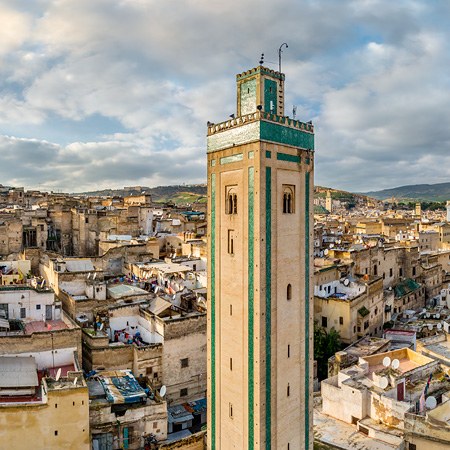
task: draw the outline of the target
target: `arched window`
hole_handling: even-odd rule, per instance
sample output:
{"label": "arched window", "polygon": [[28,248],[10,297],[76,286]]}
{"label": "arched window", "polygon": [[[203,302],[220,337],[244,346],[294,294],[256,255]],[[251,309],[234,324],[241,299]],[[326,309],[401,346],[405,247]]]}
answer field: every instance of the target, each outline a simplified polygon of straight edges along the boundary
{"label": "arched window", "polygon": [[291,214],[294,213],[294,199],[295,201],[294,192],[294,187],[288,186],[284,186],[283,189],[283,213],[287,214]]}
{"label": "arched window", "polygon": [[232,188],[226,190],[226,203],[225,210],[226,214],[237,214],[237,200],[238,202],[236,191]]}
{"label": "arched window", "polygon": [[287,287],[287,300],[291,300],[292,298],[292,288],[291,284],[288,284]]}

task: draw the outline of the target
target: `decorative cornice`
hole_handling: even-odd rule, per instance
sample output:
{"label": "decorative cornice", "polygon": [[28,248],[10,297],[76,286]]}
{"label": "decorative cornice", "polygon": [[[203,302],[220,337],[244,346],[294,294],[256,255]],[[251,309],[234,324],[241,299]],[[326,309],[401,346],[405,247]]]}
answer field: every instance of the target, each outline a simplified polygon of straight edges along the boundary
{"label": "decorative cornice", "polygon": [[257,74],[267,75],[281,80],[283,81],[285,80],[285,76],[283,73],[267,68],[263,66],[258,66],[258,67],[248,70],[236,75],[236,80],[239,81],[241,80]]}
{"label": "decorative cornice", "polygon": [[241,126],[248,123],[254,122],[259,120],[263,120],[278,123],[291,128],[301,130],[305,132],[313,134],[314,132],[314,127],[312,124],[306,123],[283,116],[261,111],[258,111],[248,114],[216,124],[209,124],[207,135],[209,136],[223,131]]}

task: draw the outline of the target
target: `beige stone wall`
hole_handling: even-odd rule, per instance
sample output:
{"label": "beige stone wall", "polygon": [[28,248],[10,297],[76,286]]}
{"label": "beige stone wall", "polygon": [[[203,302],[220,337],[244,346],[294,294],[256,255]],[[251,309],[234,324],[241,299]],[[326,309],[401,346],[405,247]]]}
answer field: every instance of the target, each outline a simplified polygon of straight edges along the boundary
{"label": "beige stone wall", "polygon": [[73,329],[56,330],[41,332],[37,332],[30,335],[22,335],[0,336],[0,354],[16,354],[42,352],[60,349],[73,348],[77,349],[77,355],[80,366],[82,361],[81,332],[81,328],[71,328]]}
{"label": "beige stone wall", "polygon": [[0,421],[2,445],[7,445],[8,450],[59,450],[63,449],[72,450],[90,450],[89,425],[89,400],[87,387],[74,388],[48,391],[48,404],[36,406],[26,405],[0,405]]}
{"label": "beige stone wall", "polygon": [[[177,404],[206,397],[206,315],[196,316],[178,319],[174,319],[166,323],[165,326],[162,360],[162,384],[166,385],[167,389],[166,397],[169,404]],[[182,367],[181,360],[188,359],[188,367]],[[181,396],[181,389],[187,389],[187,395]]]}
{"label": "beige stone wall", "polygon": [[113,406],[109,404],[91,404],[89,412],[89,418],[91,429],[91,434],[110,432],[116,437],[120,447],[123,443],[123,429],[128,427],[129,445],[129,450],[143,449],[143,435],[154,434],[158,440],[163,440],[167,438],[167,409],[166,402],[157,403],[149,400],[146,404],[130,406],[123,415],[116,415],[113,410]]}

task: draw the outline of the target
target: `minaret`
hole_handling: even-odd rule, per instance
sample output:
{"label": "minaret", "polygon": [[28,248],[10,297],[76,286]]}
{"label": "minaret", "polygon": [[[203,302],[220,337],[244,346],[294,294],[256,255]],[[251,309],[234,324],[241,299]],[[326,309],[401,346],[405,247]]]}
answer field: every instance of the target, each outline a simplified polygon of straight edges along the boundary
{"label": "minaret", "polygon": [[417,218],[421,218],[421,204],[420,202],[416,202],[415,205],[415,215]]}
{"label": "minaret", "polygon": [[313,206],[314,130],[312,123],[303,123],[284,116],[284,74],[260,66],[237,75],[237,116],[218,124],[208,124],[207,152],[208,168],[208,229],[209,233],[208,290],[208,449],[291,449],[313,449],[312,429],[313,303],[311,278],[313,231]]}
{"label": "minaret", "polygon": [[326,196],[326,204],[325,208],[330,212],[328,213],[332,213],[332,199],[331,192],[332,191],[328,190]]}
{"label": "minaret", "polygon": [[446,213],[447,211],[446,218],[447,222],[450,222],[450,201],[447,201],[446,204]]}

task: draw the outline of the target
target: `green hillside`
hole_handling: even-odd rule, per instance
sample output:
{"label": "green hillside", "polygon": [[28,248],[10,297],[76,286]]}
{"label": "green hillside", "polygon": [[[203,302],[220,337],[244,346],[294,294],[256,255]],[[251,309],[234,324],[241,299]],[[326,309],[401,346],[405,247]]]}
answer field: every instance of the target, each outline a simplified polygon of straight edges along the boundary
{"label": "green hillside", "polygon": [[153,202],[162,203],[167,203],[171,202],[175,204],[185,204],[197,202],[206,203],[207,187],[204,183],[199,185],[186,185],[160,186],[152,188],[141,186],[137,189],[132,188],[116,189],[108,189],[97,191],[84,192],[82,195],[97,196],[121,196],[138,195],[145,192],[151,195]]}
{"label": "green hillside", "polygon": [[390,199],[393,197],[397,200],[408,201],[413,201],[417,200],[422,201],[435,201],[442,202],[450,199],[450,183],[441,183],[437,184],[428,184],[410,185],[377,191],[366,192],[365,195],[381,200]]}

